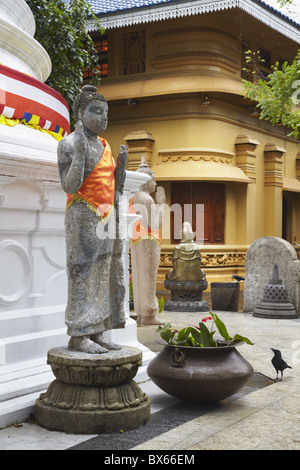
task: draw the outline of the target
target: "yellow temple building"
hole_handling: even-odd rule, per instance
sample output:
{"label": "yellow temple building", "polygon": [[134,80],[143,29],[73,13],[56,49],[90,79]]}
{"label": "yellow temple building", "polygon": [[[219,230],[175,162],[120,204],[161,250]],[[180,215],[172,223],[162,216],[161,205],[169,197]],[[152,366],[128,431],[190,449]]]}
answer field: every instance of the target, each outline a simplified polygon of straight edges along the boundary
{"label": "yellow temple building", "polygon": [[[259,0],[207,0],[149,1],[137,0],[128,2],[90,1],[105,30],[104,36],[98,36],[91,21],[90,31],[96,41],[101,61],[102,82],[99,90],[109,101],[109,125],[105,137],[110,142],[115,156],[121,142],[127,143],[129,150],[128,170],[136,170],[143,154],[155,174],[157,184],[164,187],[168,206],[179,205],[182,209],[182,220],[190,220],[201,244],[202,265],[209,281],[231,281],[234,274],[244,275],[245,257],[248,247],[258,238],[265,236],[282,237],[291,243],[300,242],[300,142],[289,136],[289,129],[260,120],[255,104],[244,98],[243,78],[247,78],[244,71],[246,50],[259,51],[264,60],[260,73],[267,75],[275,62],[293,61],[300,44],[300,25]],[[162,232],[161,261],[157,284],[158,291],[163,292],[165,275],[171,268],[174,245],[180,240],[172,212],[166,212]],[[196,207],[205,208],[199,216],[197,223]],[[193,210],[184,213],[184,205]],[[85,75],[88,80],[90,74],[87,70]]]}

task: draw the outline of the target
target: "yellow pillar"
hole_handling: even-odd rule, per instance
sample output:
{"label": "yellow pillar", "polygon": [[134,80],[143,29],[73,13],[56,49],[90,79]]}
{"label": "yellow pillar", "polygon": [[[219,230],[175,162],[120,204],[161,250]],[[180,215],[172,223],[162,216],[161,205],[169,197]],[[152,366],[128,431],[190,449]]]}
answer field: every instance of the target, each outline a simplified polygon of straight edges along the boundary
{"label": "yellow pillar", "polygon": [[282,201],[283,179],[283,156],[286,151],[274,144],[266,144],[264,151],[264,170],[265,204],[264,208],[265,220],[265,226],[264,228],[265,236],[271,236],[282,237]]}
{"label": "yellow pillar", "polygon": [[124,141],[125,140],[128,147],[128,164],[127,169],[132,171],[136,170],[139,166],[141,162],[141,158],[144,153],[148,166],[151,167],[151,162],[153,141],[155,140],[151,133],[144,130],[132,132],[124,137]]}
{"label": "yellow pillar", "polygon": [[[246,135],[238,135],[235,142],[236,164],[239,168],[241,168],[251,181],[247,186],[245,198],[239,198],[239,205],[236,207],[239,214],[238,219],[243,221],[244,233],[244,238],[243,243],[247,244],[251,244],[256,238],[256,225],[255,221],[257,216],[256,211],[256,156],[255,152],[259,143],[259,142]],[[239,243],[243,242],[240,239]]]}

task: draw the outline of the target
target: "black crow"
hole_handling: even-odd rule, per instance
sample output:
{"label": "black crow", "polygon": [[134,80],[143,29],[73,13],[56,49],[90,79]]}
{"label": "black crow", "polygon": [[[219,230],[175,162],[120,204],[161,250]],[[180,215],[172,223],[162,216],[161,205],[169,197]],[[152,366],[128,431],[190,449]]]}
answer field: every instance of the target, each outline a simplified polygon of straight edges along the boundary
{"label": "black crow", "polygon": [[244,277],[237,275],[235,275],[231,276],[239,282],[243,280],[244,282],[245,278]]}
{"label": "black crow", "polygon": [[271,361],[277,373],[276,380],[275,378],[276,382],[278,380],[278,376],[279,370],[281,373],[281,377],[279,381],[281,381],[283,376],[283,371],[287,368],[293,369],[282,359],[282,357],[281,353],[279,350],[271,348],[271,349],[274,353],[274,355]]}

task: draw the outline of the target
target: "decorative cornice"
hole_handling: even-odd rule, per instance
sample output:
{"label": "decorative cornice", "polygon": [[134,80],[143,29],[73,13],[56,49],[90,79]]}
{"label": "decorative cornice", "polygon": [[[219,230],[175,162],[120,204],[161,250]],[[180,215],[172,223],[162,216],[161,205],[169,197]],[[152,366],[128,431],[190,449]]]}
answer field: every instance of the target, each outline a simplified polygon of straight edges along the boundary
{"label": "decorative cornice", "polygon": [[[198,14],[202,14],[236,8],[239,8],[268,26],[293,40],[298,43],[300,42],[300,33],[298,25],[274,12],[274,14],[268,7],[250,0],[204,0],[192,1],[191,0],[161,5],[155,5],[151,7],[134,9],[127,11],[120,11],[116,13],[100,16],[101,25],[107,30],[117,28],[177,18],[181,18]],[[91,19],[88,24],[88,30],[93,31],[97,28]]]}
{"label": "decorative cornice", "polygon": [[[201,251],[201,259],[202,257],[201,265],[203,268],[226,267],[244,267],[245,263],[246,251],[228,252],[224,249],[224,252],[218,253],[217,252],[211,253],[205,253],[205,247]],[[172,267],[172,252],[166,251],[162,248],[161,252],[160,261],[160,268],[167,268]]]}
{"label": "decorative cornice", "polygon": [[192,148],[188,149],[173,149],[159,150],[158,153],[162,163],[181,161],[185,162],[190,160],[195,161],[218,162],[216,163],[232,164],[233,153],[212,149],[203,149]]}

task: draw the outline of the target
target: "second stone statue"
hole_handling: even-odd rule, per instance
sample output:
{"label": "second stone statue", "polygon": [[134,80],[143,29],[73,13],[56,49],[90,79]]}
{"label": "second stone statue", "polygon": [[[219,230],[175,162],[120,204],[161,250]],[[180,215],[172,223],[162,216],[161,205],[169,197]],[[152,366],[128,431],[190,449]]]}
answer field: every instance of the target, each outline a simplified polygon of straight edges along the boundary
{"label": "second stone statue", "polygon": [[[148,174],[151,178],[148,182],[144,184],[134,196],[131,202],[130,212],[141,214],[141,221],[135,224],[131,241],[131,256],[134,306],[134,310],[137,317],[137,324],[142,325],[163,324],[158,315],[159,308],[156,293],[156,287],[157,275],[160,261],[161,243],[161,228],[163,220],[165,200],[165,193],[163,187],[156,187],[155,175],[143,159],[137,171]],[[152,196],[155,194],[156,203]]]}

